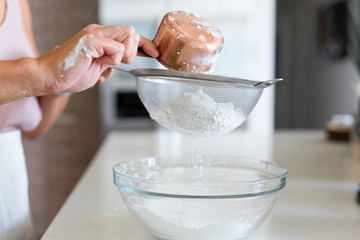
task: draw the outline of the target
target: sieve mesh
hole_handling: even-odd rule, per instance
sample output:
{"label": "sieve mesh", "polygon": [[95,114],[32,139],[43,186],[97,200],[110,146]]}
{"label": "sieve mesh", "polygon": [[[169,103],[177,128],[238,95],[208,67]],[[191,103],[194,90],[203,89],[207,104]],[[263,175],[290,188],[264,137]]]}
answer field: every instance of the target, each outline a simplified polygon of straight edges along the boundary
{"label": "sieve mesh", "polygon": [[204,137],[221,135],[231,131],[243,123],[246,118],[252,111],[261,96],[263,89],[255,87],[251,88],[232,84],[222,84],[218,82],[210,82],[200,81],[188,78],[183,78],[171,77],[164,78],[157,76],[137,76],[136,81],[138,95],[152,118],[161,125],[171,130],[194,137]]}

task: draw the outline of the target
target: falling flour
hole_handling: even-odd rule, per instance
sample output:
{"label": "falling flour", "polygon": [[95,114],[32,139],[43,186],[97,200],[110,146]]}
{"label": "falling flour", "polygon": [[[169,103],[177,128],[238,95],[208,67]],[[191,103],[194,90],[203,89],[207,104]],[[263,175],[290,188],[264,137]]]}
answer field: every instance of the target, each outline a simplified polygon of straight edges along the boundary
{"label": "falling flour", "polygon": [[200,89],[196,92],[186,92],[177,97],[175,100],[157,109],[151,109],[150,113],[150,117],[162,125],[167,128],[192,137],[205,137],[222,135],[231,131],[240,125],[245,120],[245,116],[239,109],[235,109],[233,102],[223,103],[218,103],[210,96]]}

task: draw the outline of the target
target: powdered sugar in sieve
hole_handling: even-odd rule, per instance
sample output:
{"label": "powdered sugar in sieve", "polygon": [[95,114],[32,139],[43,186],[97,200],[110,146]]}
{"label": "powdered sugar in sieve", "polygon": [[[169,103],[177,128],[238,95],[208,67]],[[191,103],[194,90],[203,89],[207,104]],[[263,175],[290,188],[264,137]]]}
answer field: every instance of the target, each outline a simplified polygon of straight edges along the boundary
{"label": "powdered sugar in sieve", "polygon": [[217,103],[212,97],[207,94],[200,88],[197,92],[185,92],[178,96],[174,101],[170,102],[159,108],[150,111],[150,117],[165,127],[186,135],[193,137],[205,137],[222,135],[231,131],[240,125],[244,121],[245,116],[239,109],[235,109],[233,102],[221,103]]}

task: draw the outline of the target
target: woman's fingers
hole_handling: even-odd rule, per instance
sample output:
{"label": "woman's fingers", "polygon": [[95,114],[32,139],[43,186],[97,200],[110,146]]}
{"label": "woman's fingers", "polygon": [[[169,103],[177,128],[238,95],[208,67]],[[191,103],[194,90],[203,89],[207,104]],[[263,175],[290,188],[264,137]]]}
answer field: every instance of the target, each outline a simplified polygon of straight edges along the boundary
{"label": "woman's fingers", "polygon": [[[138,45],[135,49],[135,45],[132,44],[137,41],[137,37],[138,35],[135,30],[133,26],[110,26],[98,28],[96,24],[94,27],[95,31],[98,34],[104,37],[113,39],[124,44],[126,50],[124,54],[125,60],[124,58],[124,63],[130,63],[133,58],[133,51],[136,50],[137,52],[137,47],[141,48],[145,54],[151,57],[155,58],[159,56],[159,53],[154,43],[153,43],[148,39],[144,37],[139,35]],[[140,55],[142,54],[137,54]]]}
{"label": "woman's fingers", "polygon": [[125,50],[123,58],[121,62],[126,64],[130,64],[134,59],[136,55],[138,47],[139,41],[139,36],[135,31],[134,34],[132,34],[125,38],[125,40],[121,43],[125,45]]}
{"label": "woman's fingers", "polygon": [[97,83],[98,84],[102,84],[105,80],[109,78],[113,75],[114,69],[113,69],[109,67],[110,68],[108,68],[101,74]]}
{"label": "woman's fingers", "polygon": [[135,33],[132,47],[129,50],[127,59],[125,59],[121,62],[123,63],[130,64],[135,58],[137,54],[139,42],[140,40],[140,35],[136,33]]}
{"label": "woman's fingers", "polygon": [[131,35],[135,34],[135,28],[132,26],[114,26],[96,27],[92,28],[91,27],[89,31],[93,31],[91,30],[94,29],[93,32],[98,35],[102,37],[113,39],[119,41],[119,42],[123,42],[129,35]]}
{"label": "woman's fingers", "polygon": [[100,77],[102,77],[106,79],[111,77],[113,75],[114,69],[113,69],[109,67],[110,68],[108,68],[102,73]]}
{"label": "woman's fingers", "polygon": [[112,39],[118,42],[123,44],[125,48],[124,51],[122,62],[128,64],[132,62],[133,60],[133,53],[134,49],[137,49],[137,44],[138,44],[136,40],[138,34],[135,32],[135,28],[131,26],[105,26],[107,27],[95,28],[95,35],[97,35],[104,38]]}
{"label": "woman's fingers", "polygon": [[101,37],[95,36],[94,35],[88,43],[88,50],[93,58],[96,58],[95,62],[103,64],[105,64],[107,68],[107,66],[114,66],[120,64],[123,59],[124,55],[125,55],[126,47],[124,44],[119,42],[112,39]]}
{"label": "woman's fingers", "polygon": [[100,77],[97,83],[98,84],[103,84],[101,83],[105,82],[106,78],[101,76]]}
{"label": "woman's fingers", "polygon": [[[152,42],[148,39],[142,36],[140,36],[140,39],[138,47],[142,49],[144,53],[151,57],[156,58],[159,56],[159,53],[154,43]],[[138,54],[141,55],[142,57],[142,54]]]}
{"label": "woman's fingers", "polygon": [[114,66],[123,63],[130,64],[137,55],[139,46],[148,56],[157,57],[159,54],[154,44],[149,40],[136,33],[134,28],[130,26],[113,26],[105,27],[95,24],[91,24],[66,42],[47,54],[40,58],[40,62],[42,66],[49,66],[49,69],[53,69],[55,77],[49,80],[49,88],[53,92],[60,92],[64,91],[75,92],[82,91],[94,85],[96,82],[100,83],[112,75],[112,71],[108,66]]}

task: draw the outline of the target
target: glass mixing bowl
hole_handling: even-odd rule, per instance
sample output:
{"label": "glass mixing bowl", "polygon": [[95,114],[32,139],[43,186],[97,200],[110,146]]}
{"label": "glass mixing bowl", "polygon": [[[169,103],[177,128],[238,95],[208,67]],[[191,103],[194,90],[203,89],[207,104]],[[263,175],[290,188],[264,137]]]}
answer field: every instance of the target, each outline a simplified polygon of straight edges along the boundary
{"label": "glass mixing bowl", "polygon": [[235,157],[199,156],[193,157],[161,158],[150,157],[122,162],[113,167],[114,182],[119,189],[122,197],[129,210],[138,222],[154,236],[160,239],[177,239],[182,240],[201,239],[232,240],[245,238],[257,228],[267,217],[273,208],[280,191],[285,185],[287,169],[273,162]]}

